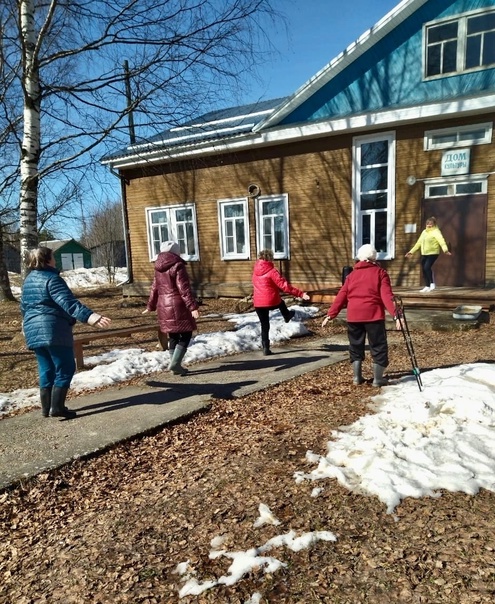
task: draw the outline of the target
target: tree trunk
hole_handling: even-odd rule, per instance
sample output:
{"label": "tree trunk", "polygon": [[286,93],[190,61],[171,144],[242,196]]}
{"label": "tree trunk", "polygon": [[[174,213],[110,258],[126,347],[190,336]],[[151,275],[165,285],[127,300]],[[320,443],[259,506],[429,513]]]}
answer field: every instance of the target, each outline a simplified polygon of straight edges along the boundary
{"label": "tree trunk", "polygon": [[23,77],[24,105],[23,109],[24,129],[20,167],[20,233],[21,275],[23,279],[26,275],[26,266],[24,261],[27,255],[28,250],[38,245],[37,218],[38,174],[41,141],[40,122],[40,110],[41,104],[39,74],[35,28],[35,5],[34,0],[20,0],[20,19],[22,36],[23,56]]}
{"label": "tree trunk", "polygon": [[3,228],[0,223],[0,303],[8,301],[16,301],[12,293],[10,283],[8,272],[6,265],[4,256],[3,235]]}
{"label": "tree trunk", "polygon": [[1,254],[2,258],[0,260],[0,303],[8,301],[15,301],[15,297],[13,296],[10,284],[8,273],[3,257],[3,253]]}

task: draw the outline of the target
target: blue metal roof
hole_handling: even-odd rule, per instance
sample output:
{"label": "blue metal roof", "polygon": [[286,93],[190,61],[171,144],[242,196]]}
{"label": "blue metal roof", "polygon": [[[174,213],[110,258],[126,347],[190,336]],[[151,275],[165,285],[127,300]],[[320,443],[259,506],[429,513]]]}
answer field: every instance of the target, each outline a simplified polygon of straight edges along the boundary
{"label": "blue metal roof", "polygon": [[154,151],[182,146],[192,146],[199,143],[209,142],[231,138],[252,132],[254,126],[265,120],[274,110],[286,101],[286,96],[276,99],[259,101],[255,103],[212,111],[186,122],[182,125],[172,128],[147,139],[139,141],[116,152],[105,156],[102,161],[107,162],[113,159]]}
{"label": "blue metal roof", "polygon": [[291,96],[213,111],[103,158],[102,162],[127,167],[147,162],[167,161],[199,154],[211,154],[297,140],[305,136],[321,136],[355,128],[363,129],[367,124],[386,125],[437,115],[439,110],[451,114],[467,112],[491,112],[495,103],[495,71],[494,67],[427,78],[423,74],[424,24],[475,11],[495,7],[495,0],[401,0],[399,4]]}

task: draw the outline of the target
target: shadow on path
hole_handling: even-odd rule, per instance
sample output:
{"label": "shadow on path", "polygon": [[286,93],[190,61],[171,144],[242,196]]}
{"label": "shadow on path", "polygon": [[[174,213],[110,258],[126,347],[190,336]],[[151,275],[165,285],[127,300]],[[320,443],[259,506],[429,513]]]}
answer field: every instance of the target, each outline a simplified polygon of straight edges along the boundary
{"label": "shadow on path", "polygon": [[117,399],[104,401],[79,407],[77,411],[78,417],[82,417],[143,405],[164,405],[178,402],[182,399],[186,399],[192,397],[229,399],[234,397],[235,391],[243,387],[255,384],[256,380],[231,383],[210,383],[206,384],[167,382],[148,380],[145,386],[159,390],[145,391],[141,394],[130,396],[123,396]]}

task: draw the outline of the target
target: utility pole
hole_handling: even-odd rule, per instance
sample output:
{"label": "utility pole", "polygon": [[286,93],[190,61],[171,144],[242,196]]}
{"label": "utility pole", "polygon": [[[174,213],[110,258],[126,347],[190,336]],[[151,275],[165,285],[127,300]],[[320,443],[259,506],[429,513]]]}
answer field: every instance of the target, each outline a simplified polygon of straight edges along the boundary
{"label": "utility pole", "polygon": [[131,91],[130,82],[129,65],[127,60],[124,61],[125,84],[127,103],[127,107],[129,111],[128,116],[128,121],[130,141],[131,144],[134,144],[136,140],[135,136],[135,132],[133,116],[132,103]]}

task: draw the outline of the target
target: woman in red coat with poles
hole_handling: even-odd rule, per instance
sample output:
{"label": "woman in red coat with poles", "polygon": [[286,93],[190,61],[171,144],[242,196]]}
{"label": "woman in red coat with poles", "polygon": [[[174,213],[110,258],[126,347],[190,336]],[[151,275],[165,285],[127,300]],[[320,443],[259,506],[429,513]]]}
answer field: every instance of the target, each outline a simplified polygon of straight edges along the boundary
{"label": "woman in red coat with poles", "polygon": [[388,384],[383,376],[385,369],[389,364],[388,353],[388,346],[385,322],[385,309],[395,318],[397,331],[401,329],[400,319],[395,314],[394,295],[392,291],[389,275],[376,261],[377,253],[376,249],[370,244],[365,244],[359,248],[357,255],[358,260],[339,291],[322,324],[324,326],[338,315],[343,308],[347,308],[347,319],[350,359],[353,366],[353,383],[357,385],[364,382],[362,374],[362,363],[365,357],[365,340],[367,336],[373,361],[373,386],[378,387]]}
{"label": "woman in red coat with poles", "polygon": [[274,267],[273,258],[273,252],[270,250],[262,250],[259,254],[253,270],[252,281],[254,290],[253,297],[253,303],[261,325],[261,337],[263,352],[264,355],[271,355],[269,336],[270,324],[268,311],[278,309],[287,324],[294,316],[296,311],[289,311],[280,294],[280,290],[293,296],[301,298],[305,300],[309,300],[311,296],[301,290],[289,284]]}
{"label": "woman in red coat with poles", "polygon": [[[198,304],[192,291],[184,260],[180,256],[180,249],[178,243],[171,241],[167,241],[161,244],[160,253],[155,262],[155,275],[148,302],[146,311],[157,311],[159,327],[161,334],[168,334],[169,348],[171,359],[168,369],[174,374],[184,376],[189,371],[181,365],[192,336],[192,332],[196,329],[196,320],[199,316]],[[163,344],[165,337],[161,336],[159,341]]]}

